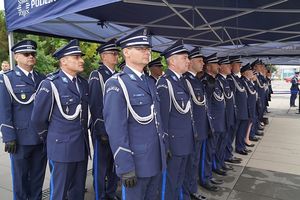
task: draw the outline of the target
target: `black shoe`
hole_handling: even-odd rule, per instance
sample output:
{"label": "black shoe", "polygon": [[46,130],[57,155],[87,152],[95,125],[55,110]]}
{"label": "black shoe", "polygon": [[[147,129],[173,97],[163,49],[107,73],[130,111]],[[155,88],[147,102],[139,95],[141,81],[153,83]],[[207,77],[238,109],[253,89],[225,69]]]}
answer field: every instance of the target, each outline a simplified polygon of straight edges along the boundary
{"label": "black shoe", "polygon": [[258,130],[256,134],[258,136],[263,136],[265,134],[263,133],[265,132],[261,131]]}
{"label": "black shoe", "polygon": [[219,187],[214,185],[209,181],[207,183],[203,184],[201,184],[202,187],[210,191],[216,192],[220,190],[220,188]]}
{"label": "black shoe", "polygon": [[227,162],[235,164],[240,164],[241,162],[241,160],[233,158],[229,158],[231,159],[226,159],[225,162]]}
{"label": "black shoe", "polygon": [[265,125],[268,125],[269,123],[269,119],[267,117],[263,117],[263,120],[262,120]]}
{"label": "black shoe", "polygon": [[246,143],[244,144],[248,147],[254,147],[256,145],[252,144],[248,144]]}
{"label": "black shoe", "polygon": [[211,177],[210,181],[212,184],[219,185],[224,183],[224,181],[220,179],[212,178]]}
{"label": "black shoe", "polygon": [[237,157],[235,157],[233,156],[233,159],[241,161],[244,159]]}
{"label": "black shoe", "polygon": [[224,164],[224,167],[223,165],[222,169],[227,171],[232,170],[233,170],[233,167],[230,165]]}
{"label": "black shoe", "polygon": [[258,129],[258,130],[263,131],[264,129],[264,127],[263,126],[259,126]]}
{"label": "black shoe", "polygon": [[216,169],[212,171],[219,175],[224,176],[228,175],[227,174],[225,170],[224,172],[222,169]]}
{"label": "black shoe", "polygon": [[243,150],[247,153],[251,153],[253,151],[249,149],[245,149]]}
{"label": "black shoe", "polygon": [[259,141],[259,138],[254,136],[255,137],[250,137],[249,140],[252,141],[256,142]]}
{"label": "black shoe", "polygon": [[236,150],[236,153],[243,155],[248,155],[248,153],[246,151],[242,150],[243,151]]}
{"label": "black shoe", "polygon": [[208,199],[206,197],[199,193],[191,193],[190,195],[191,199],[202,200]]}

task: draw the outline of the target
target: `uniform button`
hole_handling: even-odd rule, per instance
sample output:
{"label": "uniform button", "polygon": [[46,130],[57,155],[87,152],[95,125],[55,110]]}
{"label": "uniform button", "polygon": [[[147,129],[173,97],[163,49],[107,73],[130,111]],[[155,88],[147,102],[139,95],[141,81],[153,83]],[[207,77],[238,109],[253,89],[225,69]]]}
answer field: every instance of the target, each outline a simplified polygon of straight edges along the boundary
{"label": "uniform button", "polygon": [[157,134],[160,136],[161,136],[161,134]]}
{"label": "uniform button", "polygon": [[57,142],[58,142],[58,139],[54,140]]}
{"label": "uniform button", "polygon": [[170,137],[175,138],[175,136],[173,135]]}
{"label": "uniform button", "polygon": [[116,165],[114,166],[117,168],[120,166]]}

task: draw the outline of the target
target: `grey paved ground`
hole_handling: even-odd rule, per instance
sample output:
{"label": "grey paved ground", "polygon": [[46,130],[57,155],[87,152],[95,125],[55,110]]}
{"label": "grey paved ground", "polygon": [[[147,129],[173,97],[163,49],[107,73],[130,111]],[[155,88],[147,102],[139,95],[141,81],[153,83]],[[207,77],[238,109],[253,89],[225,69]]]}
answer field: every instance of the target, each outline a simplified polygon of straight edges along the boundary
{"label": "grey paved ground", "polygon": [[[300,200],[300,125],[299,121],[300,115],[296,114],[298,110],[295,108],[289,109],[289,95],[273,95],[269,110],[272,112],[269,115],[270,125],[266,127],[265,136],[252,148],[253,152],[247,156],[238,156],[243,158],[243,164],[234,166],[234,171],[230,171],[228,176],[224,178],[225,182],[222,186],[222,190],[216,193],[211,193],[202,188],[202,190],[209,199],[214,200]],[[10,163],[8,155],[3,152],[3,145],[0,143],[0,200],[12,200],[10,168]],[[84,200],[93,200],[92,178],[90,171],[87,178],[87,184],[88,192]],[[288,90],[289,85],[282,82],[273,82],[273,90],[280,91]],[[44,195],[46,200],[48,195],[49,175],[47,171],[44,187]]]}

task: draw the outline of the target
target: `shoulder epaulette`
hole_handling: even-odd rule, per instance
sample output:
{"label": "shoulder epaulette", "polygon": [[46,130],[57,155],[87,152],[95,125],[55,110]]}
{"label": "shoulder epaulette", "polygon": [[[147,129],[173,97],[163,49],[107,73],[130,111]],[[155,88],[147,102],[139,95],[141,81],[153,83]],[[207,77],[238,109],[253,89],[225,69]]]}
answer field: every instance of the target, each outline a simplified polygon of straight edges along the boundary
{"label": "shoulder epaulette", "polygon": [[59,71],[59,70],[52,73],[47,74],[47,79],[52,81],[53,80],[57,78],[58,78]]}

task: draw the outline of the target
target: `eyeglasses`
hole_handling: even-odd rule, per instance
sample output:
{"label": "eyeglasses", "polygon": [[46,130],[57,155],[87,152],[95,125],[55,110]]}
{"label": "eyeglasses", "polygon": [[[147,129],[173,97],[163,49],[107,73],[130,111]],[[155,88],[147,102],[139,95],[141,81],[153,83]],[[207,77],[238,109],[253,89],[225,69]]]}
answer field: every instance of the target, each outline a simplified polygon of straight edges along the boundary
{"label": "eyeglasses", "polygon": [[113,52],[105,52],[102,54],[110,54],[114,56],[119,56],[119,52],[115,52],[117,51]]}
{"label": "eyeglasses", "polygon": [[22,53],[22,55],[26,56],[24,57],[29,57],[31,55],[33,57],[37,56],[36,55],[36,53],[34,52],[31,52],[27,53]]}

